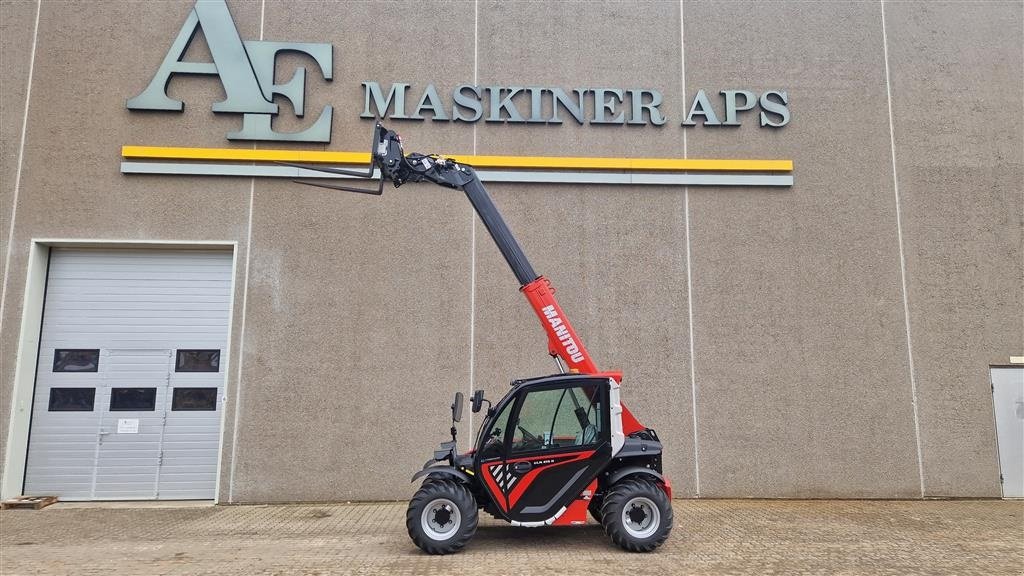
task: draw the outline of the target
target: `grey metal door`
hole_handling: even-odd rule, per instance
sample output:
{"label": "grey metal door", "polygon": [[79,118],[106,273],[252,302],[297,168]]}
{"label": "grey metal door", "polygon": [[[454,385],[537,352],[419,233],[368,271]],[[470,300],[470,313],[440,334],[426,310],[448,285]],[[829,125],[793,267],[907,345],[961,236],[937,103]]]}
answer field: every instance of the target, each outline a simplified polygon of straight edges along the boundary
{"label": "grey metal door", "polygon": [[23,493],[59,496],[62,500],[172,498],[207,499],[215,497],[224,385],[223,358],[227,345],[232,284],[232,253],[206,250],[55,249],[51,251]]}
{"label": "grey metal door", "polygon": [[116,349],[105,352],[102,360],[106,365],[98,404],[100,424],[93,495],[93,499],[156,499],[157,494],[164,429],[167,393],[172,365],[172,350]]}
{"label": "grey metal door", "polygon": [[224,385],[224,375],[220,368],[220,350],[177,350],[167,392],[166,409],[158,489],[159,499],[198,499],[209,498],[214,494],[219,460],[219,448]]}
{"label": "grey metal door", "polygon": [[992,368],[991,378],[1002,484],[1002,494],[1004,498],[1024,498],[1024,368]]}

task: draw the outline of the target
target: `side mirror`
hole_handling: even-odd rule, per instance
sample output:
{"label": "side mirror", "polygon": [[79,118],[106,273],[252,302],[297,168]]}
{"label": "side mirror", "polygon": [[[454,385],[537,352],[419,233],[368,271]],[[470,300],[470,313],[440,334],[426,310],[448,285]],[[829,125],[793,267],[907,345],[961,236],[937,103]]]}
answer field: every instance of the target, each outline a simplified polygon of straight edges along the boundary
{"label": "side mirror", "polygon": [[463,406],[464,396],[462,392],[456,392],[454,402],[451,407],[452,411],[452,418],[453,422],[460,422],[461,420]]}
{"label": "side mirror", "polygon": [[484,399],[484,390],[478,388],[474,393],[471,399],[471,408],[473,413],[477,413],[481,410]]}

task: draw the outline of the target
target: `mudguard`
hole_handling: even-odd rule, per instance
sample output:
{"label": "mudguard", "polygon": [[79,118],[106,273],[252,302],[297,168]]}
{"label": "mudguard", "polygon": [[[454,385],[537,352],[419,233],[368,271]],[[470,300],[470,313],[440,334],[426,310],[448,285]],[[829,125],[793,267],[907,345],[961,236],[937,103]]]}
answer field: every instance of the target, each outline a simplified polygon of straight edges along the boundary
{"label": "mudguard", "polygon": [[449,476],[460,481],[468,483],[471,481],[468,475],[461,471],[451,466],[428,466],[413,475],[411,482],[421,477],[440,476]]}
{"label": "mudguard", "polygon": [[655,471],[645,467],[637,466],[629,466],[618,469],[607,477],[607,485],[611,486],[620,480],[631,475],[646,475],[652,477],[661,483],[665,482],[663,475]]}

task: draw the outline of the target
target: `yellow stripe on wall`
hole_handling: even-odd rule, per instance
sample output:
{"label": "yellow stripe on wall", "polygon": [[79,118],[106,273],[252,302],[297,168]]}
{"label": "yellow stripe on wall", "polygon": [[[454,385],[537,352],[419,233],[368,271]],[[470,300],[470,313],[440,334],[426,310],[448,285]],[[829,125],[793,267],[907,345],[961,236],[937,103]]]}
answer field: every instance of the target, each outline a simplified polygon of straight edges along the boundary
{"label": "yellow stripe on wall", "polygon": [[[478,168],[584,169],[605,170],[686,171],[734,171],[791,172],[794,164],[789,160],[645,158],[563,157],[454,155],[448,157]],[[127,145],[122,147],[123,158],[142,159],[274,162],[364,165],[371,161],[367,152],[235,149],[134,146]]]}

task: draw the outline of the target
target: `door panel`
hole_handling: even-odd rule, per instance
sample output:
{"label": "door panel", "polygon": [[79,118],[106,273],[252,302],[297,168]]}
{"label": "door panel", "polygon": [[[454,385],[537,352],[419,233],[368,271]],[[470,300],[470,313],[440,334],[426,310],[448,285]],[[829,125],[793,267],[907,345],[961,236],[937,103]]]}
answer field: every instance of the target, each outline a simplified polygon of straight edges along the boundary
{"label": "door panel", "polygon": [[999,456],[1002,481],[1002,494],[1004,498],[1024,498],[1024,368],[992,368],[991,376]]}
{"label": "door panel", "polygon": [[522,391],[513,411],[506,440],[507,457],[500,465],[491,467],[485,479],[495,484],[506,499],[506,513],[510,519],[522,522],[543,522],[551,519],[580,494],[609,463],[611,456],[607,403],[608,385],[605,379],[584,380],[575,378],[563,383],[551,383]]}
{"label": "door panel", "polygon": [[558,513],[562,506],[579,494],[610,461],[610,445],[606,443],[596,450],[555,455],[535,456],[504,461],[498,460],[482,466],[484,482],[501,507],[511,519],[525,522],[544,521]]}
{"label": "door panel", "polygon": [[[542,521],[552,517],[580,493],[607,464],[610,458],[610,445],[604,444],[600,449],[556,456],[534,457],[509,461],[509,467],[517,479],[509,494],[510,516],[519,521]],[[527,463],[532,464],[528,470],[516,470],[516,464]]]}
{"label": "door panel", "polygon": [[207,498],[215,489],[219,452],[221,411],[223,400],[224,375],[220,372],[189,370],[181,370],[177,361],[175,371],[171,373],[167,402],[166,420],[163,439],[163,453],[158,490],[160,499],[188,499]]}
{"label": "door panel", "polygon": [[[112,249],[108,250],[52,248],[50,255],[23,493],[31,495],[55,495],[64,500],[139,498],[214,498],[217,462],[232,284],[232,255],[229,251]],[[154,423],[166,415],[162,464]],[[113,390],[126,388],[156,389],[154,395]],[[175,389],[179,388],[178,409],[174,407]],[[118,420],[125,420],[118,434]]]}
{"label": "door panel", "polygon": [[114,498],[156,498],[164,423],[164,416],[172,355],[170,350],[111,350],[103,356],[108,368],[98,406],[101,416],[94,492],[93,497],[97,499]]}

